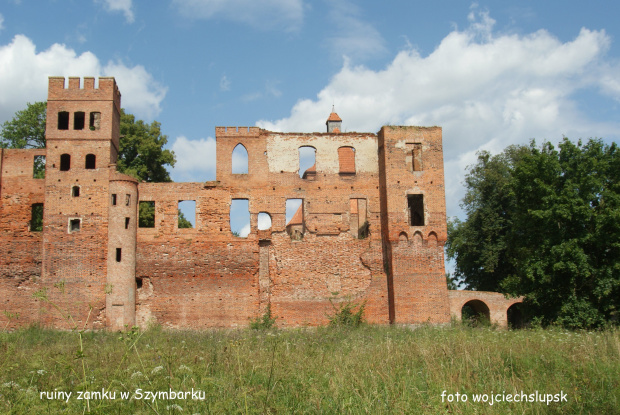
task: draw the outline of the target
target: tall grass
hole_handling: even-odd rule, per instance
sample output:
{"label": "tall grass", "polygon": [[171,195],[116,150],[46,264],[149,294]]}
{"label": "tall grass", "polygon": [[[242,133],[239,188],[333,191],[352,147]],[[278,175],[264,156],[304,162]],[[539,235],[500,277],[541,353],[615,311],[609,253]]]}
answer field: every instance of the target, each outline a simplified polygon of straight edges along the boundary
{"label": "tall grass", "polygon": [[[452,414],[594,413],[613,414],[620,412],[620,332],[616,329],[598,332],[570,332],[557,329],[508,331],[463,326],[406,328],[363,325],[359,328],[328,327],[309,329],[259,331],[254,330],[172,331],[155,328],[142,332],[135,330],[126,333],[82,332],[83,358],[75,358],[79,347],[75,334],[34,327],[13,332],[0,332],[0,412],[17,414],[52,413],[91,413],[101,414],[236,413],[407,414],[411,413]],[[483,393],[567,393],[567,402],[550,403],[500,402],[493,404],[472,402],[472,394]],[[119,392],[154,391],[189,391],[203,391],[205,400],[179,399],[121,399]],[[92,399],[89,406],[75,395],[84,388],[82,361],[85,367],[87,387],[92,391],[116,392],[116,399]],[[69,401],[41,399],[40,392],[73,392]],[[468,394],[468,402],[447,402],[447,394]]]}

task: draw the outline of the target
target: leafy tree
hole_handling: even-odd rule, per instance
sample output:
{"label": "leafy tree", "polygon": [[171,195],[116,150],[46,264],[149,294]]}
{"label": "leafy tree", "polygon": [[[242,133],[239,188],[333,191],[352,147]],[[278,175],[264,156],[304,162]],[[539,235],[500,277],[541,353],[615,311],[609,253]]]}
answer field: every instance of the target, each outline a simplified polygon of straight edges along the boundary
{"label": "leafy tree", "polygon": [[[152,182],[170,182],[171,178],[165,166],[173,167],[176,161],[174,152],[163,148],[167,142],[167,136],[161,133],[160,124],[155,121],[149,124],[135,118],[132,114],[128,114],[122,108],[120,124],[120,149],[117,162],[118,171],[136,178],[141,181]],[[45,148],[46,102],[36,102],[32,104],[28,104],[26,109],[16,113],[13,119],[4,123],[0,135],[0,147],[7,148]]]}
{"label": "leafy tree", "polygon": [[179,209],[178,212],[178,227],[179,229],[186,228],[193,228],[193,226],[191,222],[184,216],[183,212]]}
{"label": "leafy tree", "polygon": [[36,102],[33,104],[28,103],[25,110],[17,111],[13,119],[3,123],[0,135],[0,148],[44,148],[45,146],[46,102]]}
{"label": "leafy tree", "polygon": [[463,222],[456,220],[449,222],[448,256],[456,260],[456,275],[464,281],[468,288],[500,291],[517,296],[524,295],[530,313],[546,324],[556,322],[568,327],[598,327],[609,321],[618,321],[620,304],[620,157],[616,144],[606,145],[600,140],[590,140],[585,144],[564,139],[557,148],[546,141],[540,148],[533,142],[528,146],[510,147],[497,157],[481,152],[477,164],[470,169],[466,179],[467,193],[462,203],[468,218]]}

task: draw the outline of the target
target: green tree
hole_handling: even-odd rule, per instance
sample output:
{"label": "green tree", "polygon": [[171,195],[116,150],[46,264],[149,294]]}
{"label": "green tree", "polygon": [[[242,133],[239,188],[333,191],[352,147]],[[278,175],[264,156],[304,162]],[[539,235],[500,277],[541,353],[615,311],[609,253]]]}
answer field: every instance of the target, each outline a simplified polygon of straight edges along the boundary
{"label": "green tree", "polygon": [[[176,161],[174,152],[163,148],[167,143],[167,136],[161,133],[161,124],[155,121],[149,124],[135,118],[132,114],[128,114],[122,108],[120,124],[120,149],[117,162],[117,168],[119,172],[132,176],[141,181],[152,182],[170,182],[171,178],[165,166],[173,167]],[[32,104],[28,104],[26,109],[16,113],[13,119],[4,123],[0,135],[0,147],[7,148],[45,148],[46,102],[36,102]]]}
{"label": "green tree", "polygon": [[178,227],[179,229],[186,228],[193,228],[193,226],[191,222],[184,216],[183,212],[179,209],[178,212]]}
{"label": "green tree", "polygon": [[589,140],[585,145],[564,139],[557,148],[547,142],[538,148],[533,141],[529,146],[511,147],[498,156],[481,153],[477,164],[470,169],[466,179],[467,193],[462,203],[468,218],[464,221],[450,221],[447,255],[456,260],[456,273],[471,289],[490,289],[525,297],[530,313],[545,323],[557,322],[567,327],[596,327],[618,319],[620,304],[620,158],[616,144],[606,145],[600,140]]}
{"label": "green tree", "polygon": [[36,102],[33,104],[28,103],[26,109],[16,112],[14,118],[3,123],[0,135],[0,148],[44,148],[45,146],[46,102]]}

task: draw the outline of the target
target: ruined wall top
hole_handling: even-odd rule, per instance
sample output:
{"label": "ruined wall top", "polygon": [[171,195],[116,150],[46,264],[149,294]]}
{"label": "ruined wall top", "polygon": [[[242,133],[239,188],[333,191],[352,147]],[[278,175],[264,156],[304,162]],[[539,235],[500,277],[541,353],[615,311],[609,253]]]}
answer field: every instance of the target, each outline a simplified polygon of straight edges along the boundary
{"label": "ruined wall top", "polygon": [[117,106],[120,107],[121,94],[119,90],[114,77],[99,77],[98,88],[95,87],[95,77],[83,77],[83,83],[79,77],[68,77],[68,85],[66,85],[65,77],[49,76],[48,93],[48,101],[58,100],[83,101],[114,101]]}

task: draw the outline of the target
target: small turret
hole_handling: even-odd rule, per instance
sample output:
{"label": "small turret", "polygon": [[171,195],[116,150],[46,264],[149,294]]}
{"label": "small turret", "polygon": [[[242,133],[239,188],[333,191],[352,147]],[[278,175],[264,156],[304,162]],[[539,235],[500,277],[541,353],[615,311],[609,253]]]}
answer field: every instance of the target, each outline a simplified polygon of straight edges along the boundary
{"label": "small turret", "polygon": [[339,133],[341,132],[341,128],[342,120],[335,111],[333,105],[332,110],[326,122],[327,130],[328,133]]}

